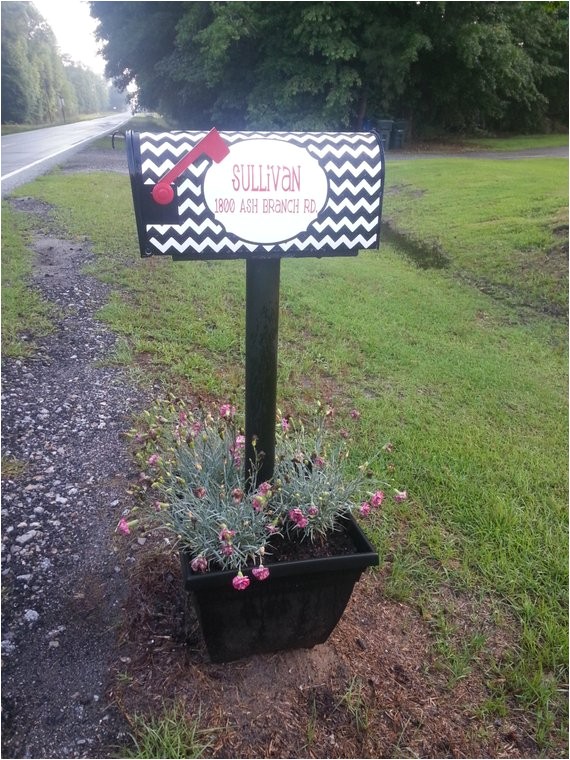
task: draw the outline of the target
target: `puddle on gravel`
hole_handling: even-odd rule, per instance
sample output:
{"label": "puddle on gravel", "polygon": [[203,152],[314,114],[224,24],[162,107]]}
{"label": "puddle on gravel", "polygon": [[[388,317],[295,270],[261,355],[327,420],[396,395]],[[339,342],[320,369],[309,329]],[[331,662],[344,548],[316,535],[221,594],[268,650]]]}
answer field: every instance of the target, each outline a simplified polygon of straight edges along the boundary
{"label": "puddle on gravel", "polygon": [[401,254],[414,263],[418,268],[425,269],[440,269],[447,268],[450,264],[450,260],[444,253],[438,244],[430,244],[415,240],[395,229],[389,222],[382,221],[381,240],[394,246],[397,252]]}

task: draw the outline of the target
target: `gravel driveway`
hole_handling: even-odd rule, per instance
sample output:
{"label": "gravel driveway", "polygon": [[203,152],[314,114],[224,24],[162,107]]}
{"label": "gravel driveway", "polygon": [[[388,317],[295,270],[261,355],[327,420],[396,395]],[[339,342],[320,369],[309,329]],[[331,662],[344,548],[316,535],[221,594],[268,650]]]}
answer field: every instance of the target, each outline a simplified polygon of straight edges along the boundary
{"label": "gravel driveway", "polygon": [[[108,288],[80,270],[93,257],[87,243],[72,243],[50,230],[49,207],[31,198],[11,200],[13,207],[31,215],[38,232],[32,244],[37,256],[32,285],[59,310],[53,335],[38,341],[38,349],[29,359],[4,359],[2,369],[2,453],[4,468],[2,484],[2,660],[2,733],[4,758],[117,757],[118,747],[128,744],[127,728],[121,715],[106,699],[110,670],[116,659],[116,629],[124,596],[123,569],[114,548],[114,527],[127,504],[127,478],[134,474],[122,434],[128,429],[131,415],[145,404],[144,396],[121,371],[104,363],[114,348],[115,336],[93,317],[108,298]],[[69,170],[100,168],[81,164],[78,155]],[[122,171],[125,163],[116,153],[110,158]],[[94,153],[86,150],[83,161],[92,162]]]}

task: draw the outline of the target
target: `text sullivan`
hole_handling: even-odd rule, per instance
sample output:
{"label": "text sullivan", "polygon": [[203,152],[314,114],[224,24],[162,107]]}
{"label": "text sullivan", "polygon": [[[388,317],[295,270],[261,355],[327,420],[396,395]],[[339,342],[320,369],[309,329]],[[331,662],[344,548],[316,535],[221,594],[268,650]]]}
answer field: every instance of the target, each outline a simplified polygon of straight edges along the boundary
{"label": "text sullivan", "polygon": [[301,183],[301,165],[293,166],[266,164],[234,164],[232,169],[233,175],[232,184],[234,191],[259,192],[274,192],[278,191],[289,192],[299,192]]}

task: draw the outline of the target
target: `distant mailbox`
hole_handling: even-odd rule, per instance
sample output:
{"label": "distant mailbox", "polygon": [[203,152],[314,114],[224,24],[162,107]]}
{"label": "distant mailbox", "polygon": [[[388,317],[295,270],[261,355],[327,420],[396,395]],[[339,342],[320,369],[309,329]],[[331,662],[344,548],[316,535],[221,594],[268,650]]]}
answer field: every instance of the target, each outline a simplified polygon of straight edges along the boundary
{"label": "distant mailbox", "polygon": [[218,132],[214,128],[209,132],[127,133],[127,153],[141,255],[169,255],[179,260],[231,259],[235,258],[262,259],[289,256],[323,256],[356,255],[359,250],[378,247],[384,179],[384,158],[381,140],[375,132],[341,133]]}

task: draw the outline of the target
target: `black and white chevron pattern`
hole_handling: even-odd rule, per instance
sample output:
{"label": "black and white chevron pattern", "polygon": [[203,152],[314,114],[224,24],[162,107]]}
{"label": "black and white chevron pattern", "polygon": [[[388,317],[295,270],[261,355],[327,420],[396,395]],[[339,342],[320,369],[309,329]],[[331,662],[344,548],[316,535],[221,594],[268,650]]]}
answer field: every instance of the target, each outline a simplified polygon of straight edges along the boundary
{"label": "black and white chevron pattern", "polygon": [[[140,241],[145,254],[161,254],[183,259],[241,258],[272,258],[280,256],[307,256],[354,255],[361,249],[378,248],[383,189],[384,165],[381,143],[375,133],[328,133],[221,132],[221,136],[230,147],[240,141],[261,138],[287,142],[304,149],[319,162],[328,179],[328,195],[325,207],[307,229],[288,240],[274,244],[262,244],[247,242],[227,232],[206,206],[203,190],[204,177],[211,163],[205,158],[191,165],[176,181],[179,223],[157,224],[138,209],[139,238],[143,227],[145,239]],[[141,183],[149,189],[207,134],[203,132],[146,133],[139,134],[140,156],[135,157],[138,171],[135,179],[131,168],[135,206],[137,202],[134,183]]]}

